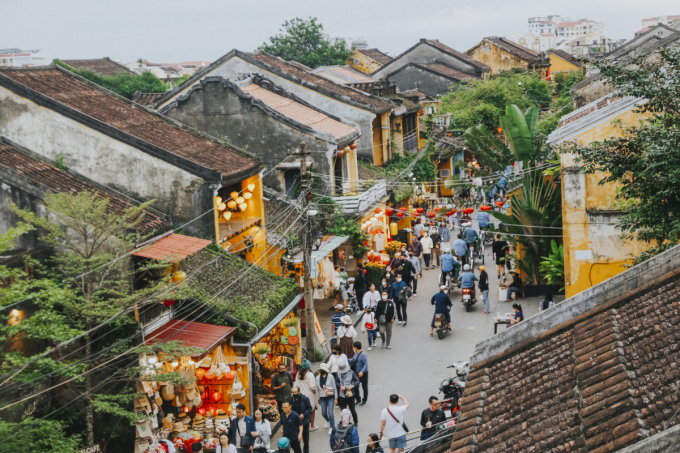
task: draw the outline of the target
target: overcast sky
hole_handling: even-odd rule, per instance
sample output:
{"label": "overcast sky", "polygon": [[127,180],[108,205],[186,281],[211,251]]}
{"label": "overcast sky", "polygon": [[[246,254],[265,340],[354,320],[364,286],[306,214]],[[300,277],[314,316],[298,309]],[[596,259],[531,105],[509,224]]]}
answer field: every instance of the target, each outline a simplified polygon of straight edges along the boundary
{"label": "overcast sky", "polygon": [[296,17],[318,17],[330,36],[365,37],[370,45],[395,56],[422,38],[437,39],[458,50],[465,51],[485,36],[505,36],[510,38],[527,32],[527,17],[560,14],[574,19],[585,18],[604,21],[606,37],[630,39],[639,28],[641,19],[654,16],[680,14],[680,2],[676,0],[575,0],[565,1],[503,0],[414,0],[408,1],[346,0],[342,1],[312,0],[238,0],[162,0],[49,0],[5,1],[2,10],[3,21],[0,27],[0,48],[13,47],[28,49],[42,49],[46,58],[78,59],[108,57],[125,63],[141,58],[151,61],[168,63],[193,60],[214,60],[234,48],[246,51],[254,50],[273,34],[277,33],[284,20]]}

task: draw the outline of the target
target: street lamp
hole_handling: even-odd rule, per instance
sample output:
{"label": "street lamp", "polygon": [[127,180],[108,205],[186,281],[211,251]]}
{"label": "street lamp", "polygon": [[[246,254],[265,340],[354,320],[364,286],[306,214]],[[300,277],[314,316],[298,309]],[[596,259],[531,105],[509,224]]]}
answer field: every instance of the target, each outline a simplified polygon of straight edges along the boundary
{"label": "street lamp", "polygon": [[313,232],[312,237],[315,248],[315,250],[319,250],[323,238],[323,234],[319,231],[318,230]]}

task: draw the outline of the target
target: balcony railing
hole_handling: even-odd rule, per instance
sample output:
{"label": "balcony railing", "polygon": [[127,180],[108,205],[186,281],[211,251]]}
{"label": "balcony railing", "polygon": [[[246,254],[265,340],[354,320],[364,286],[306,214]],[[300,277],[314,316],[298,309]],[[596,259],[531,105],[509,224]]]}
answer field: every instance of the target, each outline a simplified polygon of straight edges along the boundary
{"label": "balcony railing", "polygon": [[386,180],[382,180],[364,192],[354,196],[334,197],[332,198],[336,204],[341,206],[343,214],[362,213],[371,208],[375,204],[379,202],[387,196]]}

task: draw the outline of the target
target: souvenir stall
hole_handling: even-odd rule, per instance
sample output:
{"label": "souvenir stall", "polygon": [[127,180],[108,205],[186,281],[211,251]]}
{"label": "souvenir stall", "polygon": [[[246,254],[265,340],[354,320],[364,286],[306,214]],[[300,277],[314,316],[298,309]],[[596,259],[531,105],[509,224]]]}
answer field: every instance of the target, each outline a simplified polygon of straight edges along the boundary
{"label": "souvenir stall", "polygon": [[301,366],[303,357],[301,328],[299,313],[303,295],[298,295],[288,306],[257,335],[251,340],[252,354],[253,384],[253,405],[261,409],[264,417],[273,423],[278,421],[280,417],[274,395],[271,389],[271,378],[277,372],[279,364],[286,365],[287,370],[291,372],[294,379],[298,371],[297,367]]}
{"label": "souvenir stall", "polygon": [[209,452],[217,446],[217,440],[220,434],[227,431],[238,404],[245,404],[247,414],[252,414],[252,378],[249,345],[240,345],[233,343],[232,338],[236,332],[235,328],[195,322],[172,320],[146,335],[145,345],[151,346],[157,342],[180,341],[186,346],[202,348],[204,352],[196,355],[172,357],[159,353],[140,356],[140,364],[146,367],[146,375],[174,372],[182,375],[187,384],[174,385],[170,382],[138,381],[138,392],[141,388],[147,396],[135,400],[135,410],[141,418],[137,428],[138,439],[136,451],[140,453],[165,451],[163,444],[170,441],[180,452],[191,452],[192,443],[200,441],[204,444],[204,451]]}

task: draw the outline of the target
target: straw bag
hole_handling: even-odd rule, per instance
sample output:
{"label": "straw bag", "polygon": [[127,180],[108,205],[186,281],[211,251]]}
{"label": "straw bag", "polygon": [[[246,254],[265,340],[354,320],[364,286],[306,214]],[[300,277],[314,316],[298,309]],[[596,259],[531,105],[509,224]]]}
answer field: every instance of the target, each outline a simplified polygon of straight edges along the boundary
{"label": "straw bag", "polygon": [[245,396],[245,392],[242,384],[239,377],[239,373],[237,372],[236,371],[235,376],[234,383],[233,383],[231,392],[232,400],[237,400],[242,398]]}
{"label": "straw bag", "polygon": [[175,397],[173,384],[169,383],[167,384],[161,388],[161,392],[160,393],[163,399],[167,401],[172,401]]}

